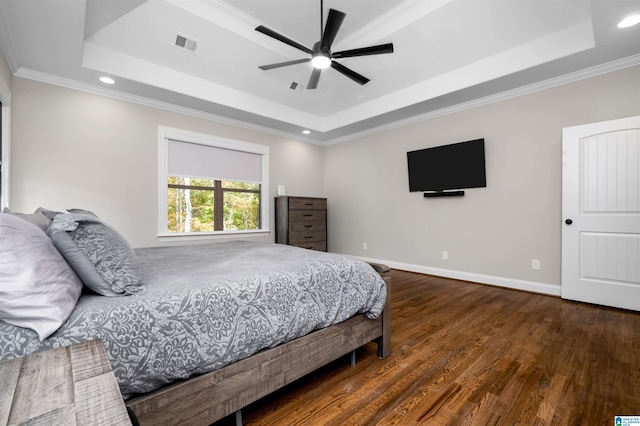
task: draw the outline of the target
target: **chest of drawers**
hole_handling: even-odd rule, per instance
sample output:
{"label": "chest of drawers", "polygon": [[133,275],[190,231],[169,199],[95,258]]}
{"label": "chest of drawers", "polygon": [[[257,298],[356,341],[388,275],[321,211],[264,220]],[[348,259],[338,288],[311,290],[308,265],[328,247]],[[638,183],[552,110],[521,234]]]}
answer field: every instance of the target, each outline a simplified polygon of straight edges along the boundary
{"label": "chest of drawers", "polygon": [[283,196],[276,198],[276,243],[291,245],[321,251],[327,251],[327,198],[303,197]]}

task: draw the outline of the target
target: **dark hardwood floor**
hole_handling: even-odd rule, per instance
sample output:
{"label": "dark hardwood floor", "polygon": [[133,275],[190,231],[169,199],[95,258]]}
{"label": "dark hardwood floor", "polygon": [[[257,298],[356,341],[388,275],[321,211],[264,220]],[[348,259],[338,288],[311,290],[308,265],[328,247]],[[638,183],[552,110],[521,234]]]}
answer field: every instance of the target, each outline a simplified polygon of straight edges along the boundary
{"label": "dark hardwood floor", "polygon": [[[640,415],[640,313],[566,301],[559,298],[393,270],[392,309],[392,356],[380,361],[375,354],[376,345],[370,344],[358,350],[356,367],[350,367],[349,357],[344,357],[242,410],[245,425],[410,425],[417,424],[440,425],[614,425],[615,415]],[[231,417],[215,424],[234,424]]]}

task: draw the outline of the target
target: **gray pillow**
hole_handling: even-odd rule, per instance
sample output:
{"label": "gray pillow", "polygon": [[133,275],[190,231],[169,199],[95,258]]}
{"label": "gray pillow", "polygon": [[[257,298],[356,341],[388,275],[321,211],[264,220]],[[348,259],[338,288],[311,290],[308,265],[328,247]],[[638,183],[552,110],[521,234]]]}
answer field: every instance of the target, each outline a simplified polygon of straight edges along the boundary
{"label": "gray pillow", "polygon": [[14,215],[1,213],[0,218],[0,320],[14,325],[34,330],[42,341],[53,333],[67,320],[73,310],[82,291],[82,282],[56,249],[50,239],[36,226]]}
{"label": "gray pillow", "polygon": [[136,293],[141,290],[141,277],[136,256],[129,244],[120,234],[92,213],[87,211],[76,210],[72,213],[65,213],[56,215],[47,232],[56,247],[80,277],[85,285],[97,293],[106,296],[122,296]]}

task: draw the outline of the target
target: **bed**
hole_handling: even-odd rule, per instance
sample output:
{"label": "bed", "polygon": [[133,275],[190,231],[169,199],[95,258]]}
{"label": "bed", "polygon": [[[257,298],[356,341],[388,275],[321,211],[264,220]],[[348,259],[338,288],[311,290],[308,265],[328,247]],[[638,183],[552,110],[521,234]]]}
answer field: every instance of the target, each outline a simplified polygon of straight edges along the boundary
{"label": "bed", "polygon": [[[0,361],[47,349],[101,338],[127,405],[141,424],[207,424],[236,412],[248,404],[369,342],[378,343],[378,355],[383,358],[390,354],[390,318],[387,300],[389,277],[382,278],[372,266],[347,256],[312,251],[283,245],[236,241],[221,243],[135,249],[127,248],[119,235],[90,212],[75,210],[68,213],[50,215],[55,219],[22,231],[45,246],[48,240],[81,280],[80,293],[75,282],[66,299],[76,299],[69,314],[60,327],[48,335],[40,327],[21,323],[5,313],[0,303]],[[91,252],[87,255],[94,267],[91,274],[102,268],[102,279],[95,288],[87,286],[97,277],[88,274],[86,259],[78,260],[78,248],[83,237],[91,240],[90,248],[118,267],[105,268]],[[3,215],[0,221],[0,241],[16,241],[16,229],[27,226]],[[120,243],[127,255],[115,260],[105,255]],[[96,244],[96,228],[118,239],[104,239],[104,244]],[[9,256],[0,243],[0,263],[10,271]],[[43,263],[41,257],[35,258],[35,270]],[[71,240],[74,252],[64,247]],[[139,283],[128,276],[139,274]],[[134,259],[136,269],[125,263]]]}

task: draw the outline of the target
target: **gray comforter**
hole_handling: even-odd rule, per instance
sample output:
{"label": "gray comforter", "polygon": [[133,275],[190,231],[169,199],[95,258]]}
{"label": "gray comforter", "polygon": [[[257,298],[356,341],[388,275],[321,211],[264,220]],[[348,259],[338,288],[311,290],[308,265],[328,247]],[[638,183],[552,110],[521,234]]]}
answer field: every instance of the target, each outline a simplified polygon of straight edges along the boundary
{"label": "gray comforter", "polygon": [[174,381],[217,369],[257,352],[342,321],[360,312],[374,319],[382,312],[386,296],[385,282],[368,264],[345,256],[311,251],[282,245],[241,242],[135,249],[145,285],[141,293],[125,297],[104,297],[85,291],[67,322],[53,335],[40,343],[35,332],[0,321],[0,360],[10,359],[38,351],[99,338],[103,340],[113,369],[124,396],[149,392]]}

